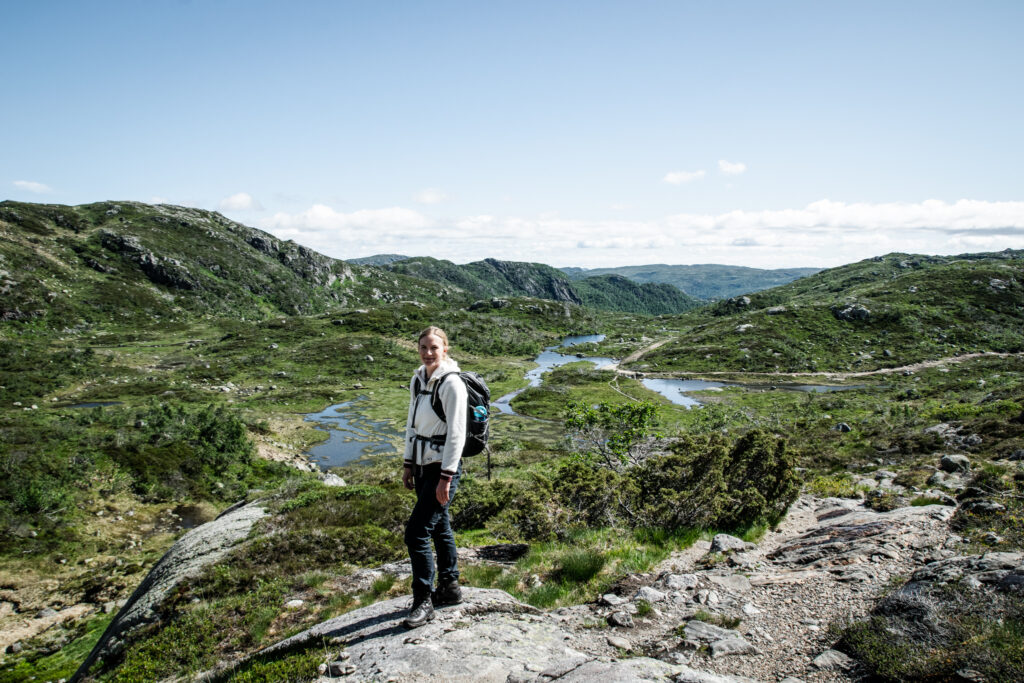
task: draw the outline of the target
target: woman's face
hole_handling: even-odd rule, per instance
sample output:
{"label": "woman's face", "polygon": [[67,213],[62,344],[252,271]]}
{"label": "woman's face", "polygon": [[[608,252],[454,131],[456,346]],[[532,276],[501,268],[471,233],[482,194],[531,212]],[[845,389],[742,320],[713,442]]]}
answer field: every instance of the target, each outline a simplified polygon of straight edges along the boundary
{"label": "woman's face", "polygon": [[448,348],[440,337],[430,334],[419,339],[419,352],[421,360],[428,372],[435,370],[446,356]]}

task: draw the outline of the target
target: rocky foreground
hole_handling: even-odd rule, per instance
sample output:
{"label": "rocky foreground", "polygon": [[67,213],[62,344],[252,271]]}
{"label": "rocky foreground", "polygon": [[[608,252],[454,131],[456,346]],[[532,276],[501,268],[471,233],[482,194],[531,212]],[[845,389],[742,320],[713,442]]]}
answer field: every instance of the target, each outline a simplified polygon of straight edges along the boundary
{"label": "rocky foreground", "polygon": [[[909,605],[922,586],[955,581],[978,589],[1019,590],[1024,583],[1024,553],[960,554],[961,539],[948,529],[953,506],[929,505],[875,513],[856,500],[803,497],[792,507],[784,522],[755,545],[724,534],[675,553],[650,573],[627,576],[597,602],[545,611],[521,603],[503,591],[468,588],[465,603],[440,609],[434,622],[410,632],[399,623],[408,608],[409,598],[387,600],[335,617],[258,653],[269,657],[309,644],[327,644],[321,680],[576,681],[855,681],[863,675],[854,661],[832,649],[837,637],[830,629],[869,614],[883,596],[902,586]],[[191,553],[171,549],[176,575],[184,576],[222,552],[225,542],[210,535],[219,526],[239,539],[257,511],[253,506],[233,511],[178,541]],[[151,601],[137,594],[96,651],[115,645],[122,629],[140,621],[139,608]],[[402,578],[408,574],[407,562],[355,573],[348,581],[367,584],[387,572]],[[214,679],[242,662],[226,663],[199,678]],[[169,576],[166,562],[161,582],[147,582],[165,592]],[[465,560],[482,561],[479,552],[468,549]],[[196,567],[182,560],[190,554]]]}

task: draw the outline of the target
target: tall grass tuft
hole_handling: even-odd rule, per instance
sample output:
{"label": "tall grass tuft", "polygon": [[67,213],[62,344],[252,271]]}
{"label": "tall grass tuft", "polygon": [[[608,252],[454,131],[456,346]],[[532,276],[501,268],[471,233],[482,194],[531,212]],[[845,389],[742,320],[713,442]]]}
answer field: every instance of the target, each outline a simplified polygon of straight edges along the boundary
{"label": "tall grass tuft", "polygon": [[569,551],[558,558],[554,574],[560,580],[567,583],[581,584],[588,581],[599,573],[606,563],[605,554],[595,550],[585,549]]}

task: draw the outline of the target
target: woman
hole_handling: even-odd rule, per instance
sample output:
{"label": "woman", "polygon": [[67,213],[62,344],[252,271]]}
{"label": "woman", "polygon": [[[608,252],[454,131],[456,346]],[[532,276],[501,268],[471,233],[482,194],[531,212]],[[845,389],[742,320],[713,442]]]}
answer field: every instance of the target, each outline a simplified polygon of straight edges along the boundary
{"label": "woman", "polygon": [[[405,537],[412,565],[413,605],[403,624],[414,629],[434,618],[434,606],[460,603],[462,598],[458,580],[459,574],[454,536],[450,524],[448,509],[456,490],[461,470],[461,455],[465,442],[467,392],[456,362],[448,357],[449,345],[447,335],[440,328],[432,326],[421,331],[418,340],[418,349],[422,365],[414,374],[410,384],[411,397],[406,430],[406,442],[402,480],[406,488],[416,491],[417,499],[406,526]],[[436,392],[447,420],[441,418],[432,408],[431,401]],[[436,550],[438,587],[433,594],[434,560],[431,550],[431,539]]]}

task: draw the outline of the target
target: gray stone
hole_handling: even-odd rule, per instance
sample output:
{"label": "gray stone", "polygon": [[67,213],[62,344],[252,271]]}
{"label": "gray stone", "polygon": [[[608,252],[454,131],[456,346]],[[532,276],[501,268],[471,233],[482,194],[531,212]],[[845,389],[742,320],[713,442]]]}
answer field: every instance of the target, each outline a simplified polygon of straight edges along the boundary
{"label": "gray stone", "polygon": [[753,603],[746,603],[742,606],[741,610],[745,615],[750,616],[761,614],[762,610],[758,609]]}
{"label": "gray stone", "polygon": [[679,672],[681,667],[650,658],[629,658],[629,659],[606,661],[602,659],[592,659],[557,677],[558,683],[593,683],[597,681],[604,683],[625,683],[672,680]]}
{"label": "gray stone", "polygon": [[759,683],[757,680],[742,676],[738,676],[726,674],[719,674],[703,671],[696,670],[683,666],[681,671],[677,674],[675,679],[676,683]]}
{"label": "gray stone", "polygon": [[990,501],[980,500],[970,500],[962,504],[963,509],[970,512],[991,513],[1001,512],[1007,510],[1004,505]]}
{"label": "gray stone", "polygon": [[835,425],[831,430],[834,431],[845,433],[852,431],[850,425],[844,422],[840,422]]}
{"label": "gray stone", "polygon": [[345,480],[341,477],[333,473],[323,473],[320,477],[323,484],[332,487],[342,487],[346,486]]}
{"label": "gray stone", "polygon": [[838,669],[847,670],[853,667],[854,662],[850,657],[838,651],[829,649],[813,659],[813,665],[819,669]]}
{"label": "gray stone", "polygon": [[741,574],[731,574],[722,576],[718,575],[705,575],[706,580],[719,586],[729,592],[748,592],[751,588],[751,584],[748,578]]}
{"label": "gray stone", "polygon": [[613,593],[609,593],[602,596],[601,601],[603,604],[614,607],[619,606],[627,602],[625,598]]}
{"label": "gray stone", "polygon": [[348,676],[356,671],[356,667],[343,661],[332,661],[327,668],[330,676],[335,677]]}
{"label": "gray stone", "polygon": [[713,658],[729,655],[746,654],[753,654],[757,652],[756,648],[744,638],[738,636],[736,637],[731,637],[712,642],[710,646]]}
{"label": "gray stone", "polygon": [[615,611],[607,617],[608,624],[614,627],[633,628],[635,624],[632,617],[629,613],[622,611]]}
{"label": "gray stone", "polygon": [[611,635],[607,639],[607,643],[611,646],[627,652],[632,649],[632,645],[628,639],[618,636]]}
{"label": "gray stone", "polygon": [[664,582],[667,587],[672,590],[691,590],[697,587],[698,583],[697,575],[691,574],[669,574],[664,578]]}
{"label": "gray stone", "polygon": [[949,472],[970,472],[970,462],[967,456],[960,454],[947,454],[942,456],[939,467],[944,471]]}
{"label": "gray stone", "polygon": [[404,643],[410,633],[399,626],[410,604],[407,596],[375,603],[334,618],[252,655],[249,659],[274,656],[303,647],[337,639],[346,643],[345,650],[358,667],[348,675],[348,681],[423,680],[501,683],[508,681],[529,681],[557,678],[559,682],[592,683],[596,681],[670,681],[683,667],[644,657],[606,661],[575,650],[568,644],[572,636],[557,623],[555,618],[515,599],[502,591],[464,587],[460,617],[448,616],[442,609],[435,620],[416,630],[420,644]]}
{"label": "gray stone", "polygon": [[748,549],[748,544],[740,538],[727,534],[716,534],[711,541],[711,545],[710,552],[717,552],[724,553],[732,551],[740,551]]}
{"label": "gray stone", "polygon": [[684,627],[684,634],[687,639],[705,643],[710,643],[731,638],[737,638],[742,635],[734,630],[727,629],[695,619],[690,619]]}
{"label": "gray stone", "polygon": [[835,318],[839,320],[848,322],[868,320],[871,315],[871,311],[861,304],[856,303],[852,303],[841,306],[836,306],[832,307],[832,312]]}
{"label": "gray stone", "polygon": [[23,644],[19,641],[15,641],[17,642],[12,643],[6,648],[6,652],[10,654],[16,654],[20,653],[23,649]]}
{"label": "gray stone", "polygon": [[635,596],[635,600],[644,600],[650,603],[660,602],[666,599],[666,594],[649,586],[642,586],[637,592]]}

